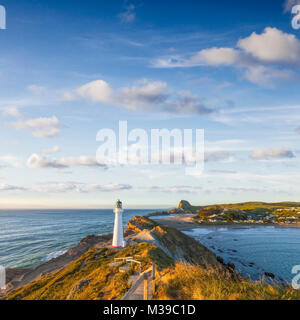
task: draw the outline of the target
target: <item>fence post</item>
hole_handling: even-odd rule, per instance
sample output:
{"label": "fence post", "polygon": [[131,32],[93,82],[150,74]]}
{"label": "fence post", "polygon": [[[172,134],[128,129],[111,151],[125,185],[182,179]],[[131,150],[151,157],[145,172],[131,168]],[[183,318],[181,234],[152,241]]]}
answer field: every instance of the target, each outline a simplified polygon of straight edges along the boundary
{"label": "fence post", "polygon": [[144,283],[144,300],[148,300],[148,278],[145,274]]}
{"label": "fence post", "polygon": [[156,284],[155,280],[156,274],[156,268],[155,264],[152,264],[152,292],[154,296],[156,289]]}

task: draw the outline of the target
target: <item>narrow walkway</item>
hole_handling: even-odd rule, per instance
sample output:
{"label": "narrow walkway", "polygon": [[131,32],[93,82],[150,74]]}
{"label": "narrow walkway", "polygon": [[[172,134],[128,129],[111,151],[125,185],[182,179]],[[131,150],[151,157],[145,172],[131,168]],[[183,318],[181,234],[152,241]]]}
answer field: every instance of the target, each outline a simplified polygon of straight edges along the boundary
{"label": "narrow walkway", "polygon": [[[128,296],[125,300],[144,300],[144,282],[141,282],[140,284],[134,292]],[[149,280],[148,283],[148,294],[149,300],[151,299],[153,294],[152,285],[152,281]],[[140,275],[134,275],[129,278],[129,283],[135,283],[139,276]]]}

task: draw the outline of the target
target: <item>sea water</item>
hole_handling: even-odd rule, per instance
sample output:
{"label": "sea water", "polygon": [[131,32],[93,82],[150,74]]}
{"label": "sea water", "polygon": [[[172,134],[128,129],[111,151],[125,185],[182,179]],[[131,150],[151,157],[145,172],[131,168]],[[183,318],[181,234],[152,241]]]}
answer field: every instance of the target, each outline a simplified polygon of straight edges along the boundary
{"label": "sea water", "polygon": [[[29,211],[0,211],[0,265],[7,267],[34,267],[41,263],[63,254],[66,250],[75,245],[83,238],[88,235],[95,234],[105,234],[113,232],[114,214],[112,210],[33,210]],[[124,227],[130,219],[137,215],[144,215],[156,210],[124,210],[123,217]]]}
{"label": "sea water", "polygon": [[217,255],[223,258],[225,263],[231,262],[235,264],[236,270],[240,272],[243,276],[256,280],[260,279],[265,272],[269,272],[286,281],[290,282],[294,276],[291,271],[294,265],[300,265],[300,228],[296,227],[276,226],[245,226],[240,225],[236,226],[214,226],[202,227],[189,231],[185,231],[186,234],[194,238],[212,251]]}

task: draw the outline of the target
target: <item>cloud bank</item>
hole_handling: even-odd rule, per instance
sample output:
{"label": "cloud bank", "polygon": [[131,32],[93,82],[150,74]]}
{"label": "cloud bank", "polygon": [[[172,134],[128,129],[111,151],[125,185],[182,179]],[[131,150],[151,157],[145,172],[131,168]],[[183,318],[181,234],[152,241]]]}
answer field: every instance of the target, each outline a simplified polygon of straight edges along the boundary
{"label": "cloud bank", "polygon": [[89,184],[77,182],[68,181],[66,182],[48,182],[42,183],[34,190],[38,192],[49,193],[55,193],[76,192],[80,193],[101,192],[109,192],[122,191],[131,190],[132,186],[128,184],[108,184],[104,185],[96,184]]}
{"label": "cloud bank", "polygon": [[250,155],[251,158],[257,160],[263,160],[282,159],[288,159],[295,158],[295,156],[293,152],[291,150],[283,148],[273,148],[275,149],[271,149],[257,150],[253,151]]}
{"label": "cloud bank", "polygon": [[54,117],[43,117],[27,120],[21,120],[11,123],[11,125],[15,128],[19,130],[25,130],[23,129],[30,131],[33,136],[37,138],[47,138],[55,136],[61,132],[62,124],[61,126],[60,122],[57,117],[53,116]]}
{"label": "cloud bank", "polygon": [[122,107],[126,109],[153,112],[161,112],[189,114],[207,114],[213,112],[213,110],[204,104],[200,98],[186,91],[182,91],[174,93],[170,90],[165,82],[156,81],[154,82],[149,82],[148,80],[144,80],[133,86],[122,88],[115,90],[104,80],[95,80],[84,85],[70,92],[64,92],[63,99],[68,101],[81,100],[86,100],[95,103],[102,103]]}
{"label": "cloud bank", "polygon": [[64,169],[72,167],[98,167],[107,168],[105,164],[98,163],[95,157],[85,156],[73,157],[69,157],[57,159],[51,158],[45,156],[41,156],[37,154],[32,154],[28,159],[26,163],[27,167],[33,169],[49,168],[56,169]]}
{"label": "cloud bank", "polygon": [[273,85],[274,81],[279,80],[288,80],[293,79],[294,75],[292,67],[296,65],[300,65],[300,42],[295,35],[286,33],[276,28],[267,27],[260,35],[254,32],[248,37],[239,40],[234,48],[219,48],[215,47],[201,50],[195,54],[188,57],[177,56],[163,57],[156,59],[152,62],[152,67],[159,68],[177,68],[202,66],[219,67],[223,66],[236,68],[242,70],[245,78],[249,81],[256,84],[268,86]]}

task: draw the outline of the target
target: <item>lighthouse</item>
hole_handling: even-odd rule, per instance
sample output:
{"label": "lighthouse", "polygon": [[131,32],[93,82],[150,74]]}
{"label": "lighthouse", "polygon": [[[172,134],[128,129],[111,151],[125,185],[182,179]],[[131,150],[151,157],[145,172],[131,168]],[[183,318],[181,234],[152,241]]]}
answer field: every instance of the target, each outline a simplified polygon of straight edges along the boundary
{"label": "lighthouse", "polygon": [[123,213],[122,202],[119,200],[118,200],[114,209],[115,216],[114,229],[113,239],[112,246],[114,248],[123,248],[125,247],[125,243],[123,235],[123,231],[122,214]]}

